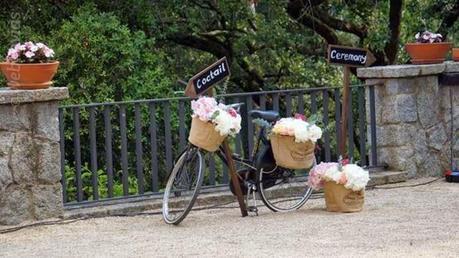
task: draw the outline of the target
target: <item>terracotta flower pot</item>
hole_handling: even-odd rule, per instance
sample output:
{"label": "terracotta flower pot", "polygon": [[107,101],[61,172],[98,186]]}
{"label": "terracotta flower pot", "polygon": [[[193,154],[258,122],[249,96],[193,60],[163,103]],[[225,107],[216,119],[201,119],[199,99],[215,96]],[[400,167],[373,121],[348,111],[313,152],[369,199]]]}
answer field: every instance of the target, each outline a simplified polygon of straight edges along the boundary
{"label": "terracotta flower pot", "polygon": [[44,89],[49,87],[53,84],[52,80],[59,66],[59,62],[56,61],[51,63],[41,63],[21,64],[4,62],[0,63],[0,67],[2,72],[5,76],[8,82],[7,83],[8,86],[13,89],[21,89],[25,90],[34,89]]}
{"label": "terracotta flower pot", "polygon": [[459,48],[453,48],[452,51],[452,59],[457,62],[459,62]]}
{"label": "terracotta flower pot", "polygon": [[444,61],[447,54],[452,47],[452,43],[448,42],[443,42],[439,43],[408,43],[405,45],[405,49],[411,57],[411,62],[414,64],[430,64],[441,63]]}

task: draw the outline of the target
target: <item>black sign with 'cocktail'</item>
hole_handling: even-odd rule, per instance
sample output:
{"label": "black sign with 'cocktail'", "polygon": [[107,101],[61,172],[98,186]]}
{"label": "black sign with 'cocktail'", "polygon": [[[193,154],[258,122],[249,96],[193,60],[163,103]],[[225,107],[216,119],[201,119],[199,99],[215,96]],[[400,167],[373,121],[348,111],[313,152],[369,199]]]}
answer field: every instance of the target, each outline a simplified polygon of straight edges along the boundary
{"label": "black sign with 'cocktail'", "polygon": [[210,66],[191,78],[188,83],[185,93],[186,95],[191,97],[195,97],[204,93],[208,90],[214,85],[222,80],[226,77],[230,75],[229,66],[226,57],[222,58]]}

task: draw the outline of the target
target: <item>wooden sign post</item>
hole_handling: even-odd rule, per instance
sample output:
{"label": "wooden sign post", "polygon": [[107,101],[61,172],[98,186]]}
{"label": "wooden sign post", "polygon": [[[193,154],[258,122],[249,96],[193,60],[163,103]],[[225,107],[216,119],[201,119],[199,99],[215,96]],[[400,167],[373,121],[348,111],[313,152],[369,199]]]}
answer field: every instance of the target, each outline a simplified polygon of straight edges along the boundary
{"label": "wooden sign post", "polygon": [[[207,92],[207,96],[213,96],[213,91],[211,90],[214,85],[230,75],[229,66],[226,57],[224,57],[219,60],[194,76],[190,79],[185,90],[185,95],[189,97],[194,98]],[[242,217],[244,217],[248,215],[239,181],[234,162],[232,158],[232,153],[227,138],[222,143],[228,165],[230,178],[234,188],[237,199],[239,204]]]}
{"label": "wooden sign post", "polygon": [[345,158],[346,154],[347,128],[349,116],[350,81],[350,67],[366,67],[371,65],[375,60],[375,58],[371,52],[366,49],[346,47],[347,46],[329,45],[328,50],[327,58],[329,63],[333,64],[342,65],[344,66],[343,81],[343,102],[342,106],[341,133],[341,139],[339,145],[340,155]]}

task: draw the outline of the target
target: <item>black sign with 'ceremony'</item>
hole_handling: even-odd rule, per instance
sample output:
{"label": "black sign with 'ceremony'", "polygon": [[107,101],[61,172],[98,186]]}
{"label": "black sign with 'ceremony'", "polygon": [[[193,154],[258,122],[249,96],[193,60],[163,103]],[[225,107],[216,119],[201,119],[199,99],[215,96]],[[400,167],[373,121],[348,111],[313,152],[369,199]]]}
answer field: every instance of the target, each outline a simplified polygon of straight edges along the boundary
{"label": "black sign with 'ceremony'", "polygon": [[347,47],[343,46],[333,45],[329,45],[328,52],[328,59],[329,63],[338,64],[357,67],[365,67],[371,65],[375,60],[375,59],[371,52],[365,49]]}
{"label": "black sign with 'ceremony'", "polygon": [[185,91],[185,94],[190,97],[195,97],[204,93],[217,83],[224,79],[226,77],[230,75],[229,66],[226,57],[222,58],[210,66],[191,78],[188,83],[187,87]]}

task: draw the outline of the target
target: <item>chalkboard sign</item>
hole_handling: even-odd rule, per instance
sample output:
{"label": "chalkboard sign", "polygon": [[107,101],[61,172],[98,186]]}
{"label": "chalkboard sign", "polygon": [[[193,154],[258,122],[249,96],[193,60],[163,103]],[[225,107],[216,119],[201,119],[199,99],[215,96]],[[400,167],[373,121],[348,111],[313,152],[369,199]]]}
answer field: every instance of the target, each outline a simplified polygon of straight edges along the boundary
{"label": "chalkboard sign", "polygon": [[214,86],[214,85],[222,80],[226,77],[230,75],[229,66],[226,57],[224,57],[219,60],[199,73],[192,77],[189,81],[186,89],[185,90],[185,95],[191,97],[195,97],[200,95],[204,93]]}
{"label": "chalkboard sign", "polygon": [[329,45],[328,50],[328,59],[329,63],[343,65],[358,67],[365,67],[371,65],[375,60],[375,59],[371,52],[365,49],[347,47],[343,46],[333,45]]}

